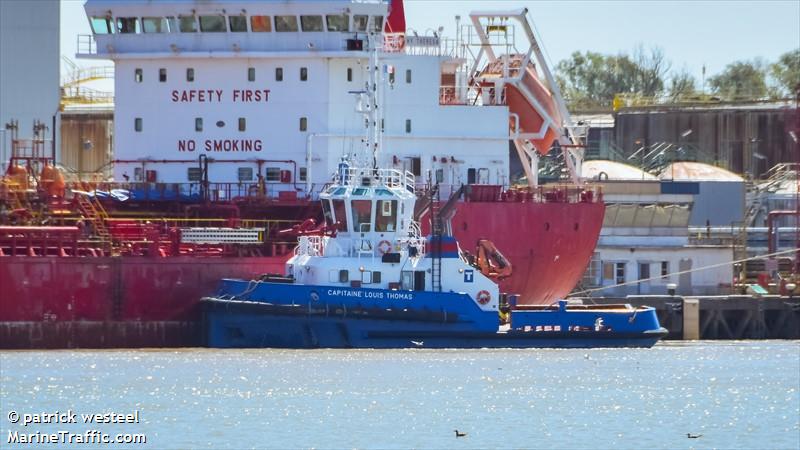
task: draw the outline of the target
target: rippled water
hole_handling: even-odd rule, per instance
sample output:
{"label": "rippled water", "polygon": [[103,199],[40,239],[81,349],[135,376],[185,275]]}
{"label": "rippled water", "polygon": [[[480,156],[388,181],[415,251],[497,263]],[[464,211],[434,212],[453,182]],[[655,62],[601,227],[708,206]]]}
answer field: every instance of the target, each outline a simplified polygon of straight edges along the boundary
{"label": "rippled water", "polygon": [[[62,430],[79,433],[88,430],[145,434],[149,448],[225,447],[230,448],[272,447],[281,448],[611,448],[800,448],[800,342],[703,342],[661,344],[652,349],[608,350],[499,350],[299,351],[269,350],[49,351],[0,353],[0,447],[6,448],[9,431],[53,433]],[[28,414],[70,410],[78,413],[139,412],[140,423],[120,425],[34,424],[9,423],[8,413]],[[455,438],[454,428],[469,433],[465,438]],[[703,434],[699,439],[687,439],[686,433]]]}

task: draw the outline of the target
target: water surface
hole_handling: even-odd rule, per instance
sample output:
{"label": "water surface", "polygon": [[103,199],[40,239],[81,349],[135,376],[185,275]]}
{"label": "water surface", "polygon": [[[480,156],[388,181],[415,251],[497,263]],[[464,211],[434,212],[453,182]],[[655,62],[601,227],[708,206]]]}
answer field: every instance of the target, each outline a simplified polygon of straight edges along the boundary
{"label": "water surface", "polygon": [[[124,448],[669,448],[800,448],[800,341],[747,341],[733,342],[665,343],[650,349],[580,350],[304,350],[249,350],[25,351],[0,353],[0,447],[6,448],[9,431],[51,433],[61,430],[82,433],[91,428],[107,433],[141,433],[147,436],[147,445],[128,445]],[[71,410],[76,413],[139,412],[140,424],[16,424],[9,422],[8,413],[29,414]],[[465,438],[455,438],[454,428],[469,433]],[[699,439],[687,439],[686,433],[703,434]],[[14,448],[32,448],[28,445],[10,445]]]}

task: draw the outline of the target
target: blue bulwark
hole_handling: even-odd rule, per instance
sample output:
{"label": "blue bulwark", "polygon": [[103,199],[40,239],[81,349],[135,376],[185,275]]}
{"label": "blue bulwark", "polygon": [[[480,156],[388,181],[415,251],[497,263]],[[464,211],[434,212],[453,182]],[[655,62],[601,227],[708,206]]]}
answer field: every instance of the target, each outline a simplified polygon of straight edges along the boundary
{"label": "blue bulwark", "polygon": [[683,182],[661,181],[661,194],[690,194],[695,195],[699,194],[699,182]]}

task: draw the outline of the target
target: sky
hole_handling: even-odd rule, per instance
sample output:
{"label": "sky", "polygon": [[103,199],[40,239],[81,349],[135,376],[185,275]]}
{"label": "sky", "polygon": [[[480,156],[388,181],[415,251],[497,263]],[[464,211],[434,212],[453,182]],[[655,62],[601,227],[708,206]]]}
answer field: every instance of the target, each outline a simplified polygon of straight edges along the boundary
{"label": "sky", "polygon": [[[655,46],[661,47],[675,70],[687,69],[701,83],[702,67],[706,65],[706,79],[722,71],[729,62],[763,58],[767,62],[774,62],[782,54],[800,46],[800,0],[720,1],[660,1],[656,0],[634,1],[589,1],[405,0],[407,26],[422,35],[444,26],[444,36],[455,36],[455,15],[461,15],[463,24],[470,11],[528,8],[540,38],[552,65],[578,51],[593,51],[607,54],[630,53],[640,44],[647,48]],[[91,33],[82,7],[84,0],[61,0],[61,53],[75,60],[76,35]],[[98,65],[98,61],[82,61],[79,65]]]}

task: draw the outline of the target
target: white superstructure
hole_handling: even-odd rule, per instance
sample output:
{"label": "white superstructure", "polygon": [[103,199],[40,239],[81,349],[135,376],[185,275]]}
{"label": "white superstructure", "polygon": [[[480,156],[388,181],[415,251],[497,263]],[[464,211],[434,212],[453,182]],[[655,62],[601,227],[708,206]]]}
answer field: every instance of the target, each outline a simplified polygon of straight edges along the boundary
{"label": "white superstructure", "polygon": [[[384,45],[382,33],[390,5],[382,1],[207,1],[173,0],[158,2],[130,0],[89,0],[85,7],[95,36],[80,37],[78,57],[115,60],[115,180],[187,184],[200,181],[199,156],[209,157],[208,180],[213,183],[256,183],[262,177],[269,195],[283,191],[316,192],[331,178],[341,157],[361,148],[365,129],[364,118],[353,110],[353,93],[364,89],[371,42]],[[509,109],[504,105],[476,107],[459,92],[466,81],[460,72],[466,61],[454,50],[449,52],[438,36],[408,37],[405,50],[384,52],[381,58],[382,69],[390,81],[382,100],[383,150],[379,166],[411,171],[423,183],[430,176],[444,185],[475,183],[509,185]]]}

